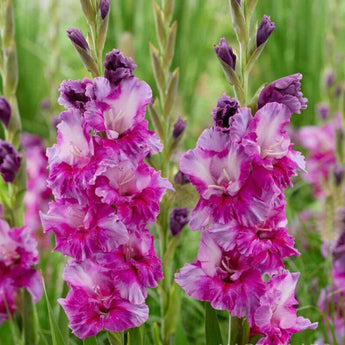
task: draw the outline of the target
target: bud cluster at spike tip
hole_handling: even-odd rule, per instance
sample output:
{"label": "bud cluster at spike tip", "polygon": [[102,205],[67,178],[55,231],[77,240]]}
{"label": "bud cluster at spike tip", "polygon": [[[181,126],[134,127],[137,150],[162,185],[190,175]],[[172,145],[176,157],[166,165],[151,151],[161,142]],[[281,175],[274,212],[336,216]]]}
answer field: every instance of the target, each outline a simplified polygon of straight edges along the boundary
{"label": "bud cluster at spike tip", "polygon": [[8,127],[11,116],[11,107],[6,98],[0,97],[0,121],[7,127]]}
{"label": "bud cluster at spike tip", "polygon": [[76,45],[82,49],[86,51],[89,51],[90,49],[88,44],[83,34],[79,29],[75,28],[70,28],[67,30],[67,34],[72,43]]}
{"label": "bud cluster at spike tip", "polygon": [[234,54],[231,46],[229,46],[225,38],[221,38],[218,47],[216,44],[214,47],[215,52],[220,60],[226,65],[235,70],[236,66],[236,55]]}
{"label": "bud cluster at spike tip", "polygon": [[275,29],[275,25],[270,19],[268,16],[264,15],[259,27],[257,31],[256,41],[257,47],[258,47],[265,43],[268,39],[274,30]]}
{"label": "bud cluster at spike tip", "polygon": [[148,287],[153,288],[162,277],[161,262],[154,249],[153,238],[146,226],[157,219],[160,201],[167,189],[172,189],[170,182],[157,171],[147,165],[144,160],[147,155],[162,151],[162,146],[156,134],[148,129],[148,122],[144,118],[147,105],[152,102],[152,91],[146,83],[135,78],[132,73],[135,66],[132,59],[124,57],[118,49],[106,55],[105,77],[98,77],[92,80],[86,78],[81,81],[67,80],[61,84],[59,103],[66,108],[59,116],[57,143],[47,151],[50,172],[48,182],[55,199],[50,204],[47,212],[41,216],[44,232],[55,232],[56,244],[55,249],[72,258],[65,269],[63,276],[71,288],[66,298],[59,300],[69,319],[72,332],[81,339],[95,335],[104,329],[116,332],[139,326],[148,319],[148,308],[145,302]]}
{"label": "bud cluster at spike tip", "polygon": [[[258,345],[288,344],[292,335],[305,329],[315,329],[318,325],[302,317],[297,317],[295,293],[299,273],[291,273],[285,269],[283,258],[300,254],[294,246],[294,239],[288,232],[284,191],[287,187],[292,185],[291,178],[299,171],[304,171],[304,157],[298,152],[293,150],[290,138],[285,128],[290,121],[293,112],[284,102],[274,101],[263,104],[253,117],[250,109],[232,106],[236,103],[224,94],[213,112],[214,125],[202,133],[198,140],[196,148],[186,152],[180,162],[180,170],[188,176],[200,195],[199,200],[192,213],[189,225],[193,230],[202,230],[202,234],[197,259],[194,263],[186,264],[175,276],[176,281],[186,292],[189,296],[202,301],[208,301],[214,309],[226,309],[234,316],[241,318],[246,317],[251,328],[251,335],[262,335]],[[215,116],[224,109],[226,116]],[[299,90],[293,89],[295,96],[299,97]],[[263,275],[270,278],[264,280]]]}

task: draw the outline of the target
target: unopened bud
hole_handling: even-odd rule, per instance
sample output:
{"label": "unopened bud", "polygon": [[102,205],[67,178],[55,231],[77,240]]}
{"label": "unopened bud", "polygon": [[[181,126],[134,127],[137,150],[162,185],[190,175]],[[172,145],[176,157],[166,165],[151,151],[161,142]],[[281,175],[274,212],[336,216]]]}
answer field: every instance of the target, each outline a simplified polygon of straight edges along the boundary
{"label": "unopened bud", "polygon": [[20,167],[21,161],[21,156],[12,145],[8,142],[0,139],[0,172],[5,182],[10,183],[8,182],[13,182]]}
{"label": "unopened bud", "polygon": [[344,167],[338,164],[336,164],[333,171],[335,182],[337,186],[341,185],[342,181],[343,181],[344,173]]}
{"label": "unopened bud", "polygon": [[102,20],[104,20],[108,14],[109,13],[110,5],[110,0],[101,0],[99,6],[100,11]]}
{"label": "unopened bud", "polygon": [[328,105],[322,103],[317,105],[317,112],[321,120],[325,120],[329,117],[330,111],[330,109]]}
{"label": "unopened bud", "polygon": [[264,15],[260,25],[257,31],[256,41],[257,43],[257,47],[258,47],[265,43],[268,39],[271,34],[274,30],[275,29],[275,25],[270,19],[268,16]]}
{"label": "unopened bud", "polygon": [[75,28],[70,28],[67,30],[67,34],[69,38],[72,42],[75,45],[86,51],[89,51],[89,46],[86,40],[81,31]]}
{"label": "unopened bud", "polygon": [[181,208],[174,208],[171,213],[170,220],[170,229],[173,236],[175,236],[179,234],[182,230],[185,225],[189,222],[189,209],[185,207]]}
{"label": "unopened bud", "polygon": [[11,107],[7,100],[5,98],[1,97],[0,98],[0,119],[4,124],[7,128],[8,127],[11,115]]}
{"label": "unopened bud", "polygon": [[180,137],[184,131],[186,127],[187,121],[184,121],[180,115],[177,120],[173,127],[172,135],[174,139],[176,139]]}
{"label": "unopened bud", "polygon": [[234,54],[231,46],[229,46],[225,38],[221,38],[218,46],[214,44],[214,49],[219,59],[226,65],[230,67],[234,70],[235,70],[236,66],[236,55]]}
{"label": "unopened bud", "polygon": [[181,171],[179,170],[175,176],[174,179],[175,184],[180,185],[184,185],[190,183],[190,181],[189,176],[185,174]]}

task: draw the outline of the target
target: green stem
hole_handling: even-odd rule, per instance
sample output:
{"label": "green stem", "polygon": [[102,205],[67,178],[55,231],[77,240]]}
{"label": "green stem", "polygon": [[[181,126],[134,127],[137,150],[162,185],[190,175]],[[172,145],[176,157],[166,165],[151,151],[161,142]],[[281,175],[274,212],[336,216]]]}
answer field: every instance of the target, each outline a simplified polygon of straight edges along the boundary
{"label": "green stem", "polygon": [[39,340],[38,333],[38,322],[36,309],[31,296],[25,288],[23,291],[23,323],[24,337],[25,345],[37,345]]}
{"label": "green stem", "polygon": [[232,322],[231,318],[231,314],[229,311],[229,315],[228,328],[228,339],[227,344],[230,345],[231,343],[231,322]]}

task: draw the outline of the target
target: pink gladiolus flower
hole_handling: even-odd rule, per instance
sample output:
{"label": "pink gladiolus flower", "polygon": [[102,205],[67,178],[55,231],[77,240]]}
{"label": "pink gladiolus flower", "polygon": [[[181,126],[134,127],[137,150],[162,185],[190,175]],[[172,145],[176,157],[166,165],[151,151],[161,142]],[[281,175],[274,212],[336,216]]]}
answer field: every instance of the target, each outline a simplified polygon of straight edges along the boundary
{"label": "pink gladiolus flower", "polygon": [[128,300],[122,299],[118,291],[115,287],[109,270],[97,264],[90,260],[86,260],[80,264],[73,261],[69,263],[64,272],[64,278],[72,288],[65,299],[59,299],[58,301],[64,309],[70,321],[70,327],[75,335],[82,339],[95,335],[104,329],[111,331],[118,332],[141,325],[148,317],[148,307],[144,304],[132,304]]}
{"label": "pink gladiolus flower", "polygon": [[308,173],[303,175],[304,179],[310,183],[313,187],[315,196],[321,198],[324,196],[323,183],[329,180],[329,176],[336,163],[335,146],[335,130],[336,128],[335,121],[334,121],[322,126],[306,126],[299,130],[299,140],[304,147],[310,151],[310,154],[307,158],[307,167]]}
{"label": "pink gladiolus flower", "polygon": [[297,283],[299,277],[299,273],[291,273],[285,270],[280,274],[272,277],[268,284],[266,294],[260,299],[260,305],[256,310],[254,315],[255,333],[263,334],[266,336],[259,340],[258,344],[263,345],[288,344],[293,333],[309,329],[316,329],[318,323],[312,323],[307,319],[297,316],[297,311],[295,307],[298,303],[294,296]]}
{"label": "pink gladiolus flower", "polygon": [[41,227],[41,222],[39,214],[40,211],[45,212],[48,210],[48,204],[51,194],[51,190],[47,187],[47,183],[46,181],[48,177],[47,166],[47,158],[45,154],[43,141],[39,137],[26,133],[24,133],[22,137],[22,144],[25,151],[26,159],[26,169],[28,178],[27,185],[27,191],[24,198],[24,204],[26,208],[25,219],[25,224],[35,231]]}
{"label": "pink gladiolus flower", "polygon": [[[185,265],[180,272],[175,275],[175,280],[186,292],[190,296],[199,300],[210,302],[213,308],[218,309],[226,309],[230,311],[233,316],[241,317],[253,315],[254,311],[259,305],[260,297],[265,293],[265,285],[261,277],[260,271],[253,266],[250,261],[236,250],[228,250],[224,248],[223,243],[215,234],[206,231],[202,235],[202,239],[199,247],[198,260],[194,263]],[[251,323],[251,319],[247,320]]]}
{"label": "pink gladiolus flower", "polygon": [[36,271],[34,267],[38,262],[38,258],[37,243],[33,237],[31,230],[27,227],[23,227],[10,229],[6,221],[0,219],[0,279],[0,312],[0,323],[7,318],[5,299],[11,311],[14,311],[14,300],[18,288],[26,288],[32,296],[34,302],[36,302],[42,297],[43,291],[43,284],[41,275]]}
{"label": "pink gladiolus flower", "polygon": [[153,245],[153,238],[145,228],[141,230],[132,232],[127,242],[111,253],[103,255],[98,255],[95,260],[103,266],[113,270],[112,275],[115,287],[117,288],[121,297],[132,303],[139,304],[144,302],[147,296],[147,287],[153,288],[157,286],[157,281],[163,279],[161,264],[161,260],[158,258]]}
{"label": "pink gladiolus flower", "polygon": [[56,245],[55,249],[63,253],[76,259],[81,260],[90,257],[97,251],[108,252],[127,241],[129,236],[126,227],[118,218],[113,208],[107,205],[102,204],[86,205],[81,205],[75,200],[68,199],[50,203],[48,214],[41,214],[42,224],[45,232],[50,231],[54,231],[56,238]]}
{"label": "pink gladiolus flower", "polygon": [[90,80],[63,82],[59,102],[69,109],[60,115],[57,143],[47,151],[50,171],[48,183],[56,200],[50,203],[48,212],[41,215],[44,231],[56,233],[56,250],[75,259],[66,268],[64,278],[72,288],[65,299],[59,299],[70,321],[70,327],[77,336],[83,339],[96,334],[102,330],[119,331],[138,326],[148,319],[148,307],[144,304],[148,287],[156,287],[158,280],[162,279],[161,262],[154,251],[153,238],[145,228],[147,222],[155,222],[159,212],[159,204],[165,192],[172,187],[168,180],[144,162],[147,155],[159,152],[163,147],[154,132],[148,130],[148,123],[144,118],[147,105],[152,101],[152,92],[149,86],[132,75],[133,67],[130,59],[121,61],[121,53],[107,55],[107,78],[100,77]]}

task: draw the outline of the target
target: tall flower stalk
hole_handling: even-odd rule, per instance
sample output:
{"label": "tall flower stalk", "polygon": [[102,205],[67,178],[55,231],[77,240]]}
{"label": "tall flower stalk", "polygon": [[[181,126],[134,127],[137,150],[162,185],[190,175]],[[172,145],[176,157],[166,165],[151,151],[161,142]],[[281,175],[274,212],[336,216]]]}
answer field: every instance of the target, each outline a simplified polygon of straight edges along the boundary
{"label": "tall flower stalk", "polygon": [[67,30],[68,36],[94,79],[72,80],[65,81],[61,84],[59,102],[66,110],[59,116],[57,143],[47,150],[50,171],[48,183],[52,190],[55,200],[50,203],[48,212],[41,217],[45,232],[55,232],[57,250],[71,258],[64,271],[63,278],[71,288],[66,297],[59,300],[68,317],[73,334],[82,339],[96,335],[105,328],[109,333],[109,339],[116,337],[122,342],[123,336],[120,332],[138,327],[148,319],[148,307],[145,303],[148,288],[156,287],[158,281],[162,279],[161,260],[157,257],[148,225],[156,221],[160,209],[159,204],[165,192],[173,187],[166,178],[162,178],[160,172],[144,163],[145,157],[154,155],[163,149],[157,135],[148,129],[148,122],[144,119],[146,108],[152,101],[152,92],[149,86],[135,77],[133,72],[136,67],[131,58],[124,57],[117,48],[105,55],[104,77],[99,76],[102,70],[103,49],[110,6],[109,0],[96,1],[81,1],[83,11],[90,25],[91,34],[88,42],[81,31],[75,28]]}
{"label": "tall flower stalk", "polygon": [[[163,0],[161,7],[153,0],[153,8],[158,47],[150,43],[151,58],[158,94],[153,104],[148,107],[153,126],[161,138],[164,147],[159,160],[149,159],[151,164],[160,168],[163,176],[172,181],[176,172],[176,165],[172,161],[172,156],[179,144],[187,123],[181,116],[177,117],[176,103],[178,94],[178,86],[179,70],[178,66],[171,72],[171,66],[174,55],[177,26],[177,22],[172,20],[175,0]],[[189,212],[187,208],[173,208],[173,193],[168,193],[163,199],[160,213],[157,224],[160,244],[160,253],[163,263],[164,280],[159,283],[159,290],[161,301],[161,340],[163,345],[171,344],[172,337],[176,331],[178,319],[175,315],[180,315],[180,296],[176,285],[173,280],[173,262],[175,251],[179,243],[183,226],[188,222],[188,216]],[[174,183],[180,184],[177,177]]]}
{"label": "tall flower stalk", "polygon": [[[229,310],[231,316],[242,320],[235,319],[229,330],[229,344],[248,344],[252,335],[260,338],[256,344],[288,344],[293,334],[308,328],[315,329],[318,324],[297,316],[295,291],[299,273],[291,273],[285,269],[283,258],[300,254],[294,247],[294,239],[288,232],[286,215],[284,190],[292,185],[291,178],[304,168],[304,157],[298,152],[293,150],[290,138],[285,128],[293,113],[299,113],[306,108],[306,100],[300,91],[302,75],[297,74],[281,78],[271,83],[250,98],[248,85],[251,70],[276,25],[265,15],[258,28],[253,30],[251,20],[256,1],[229,0],[232,19],[238,42],[239,58],[223,37],[215,50],[228,81],[233,87],[236,98],[231,98],[225,94],[220,98],[212,114],[214,125],[203,132],[199,138],[195,149],[187,151],[181,159],[181,171],[187,175],[198,191],[200,198],[192,213],[190,227],[194,230],[203,230],[196,262],[184,266],[176,276],[176,281],[190,297],[209,302],[213,308]],[[232,338],[231,330],[238,335]]]}

